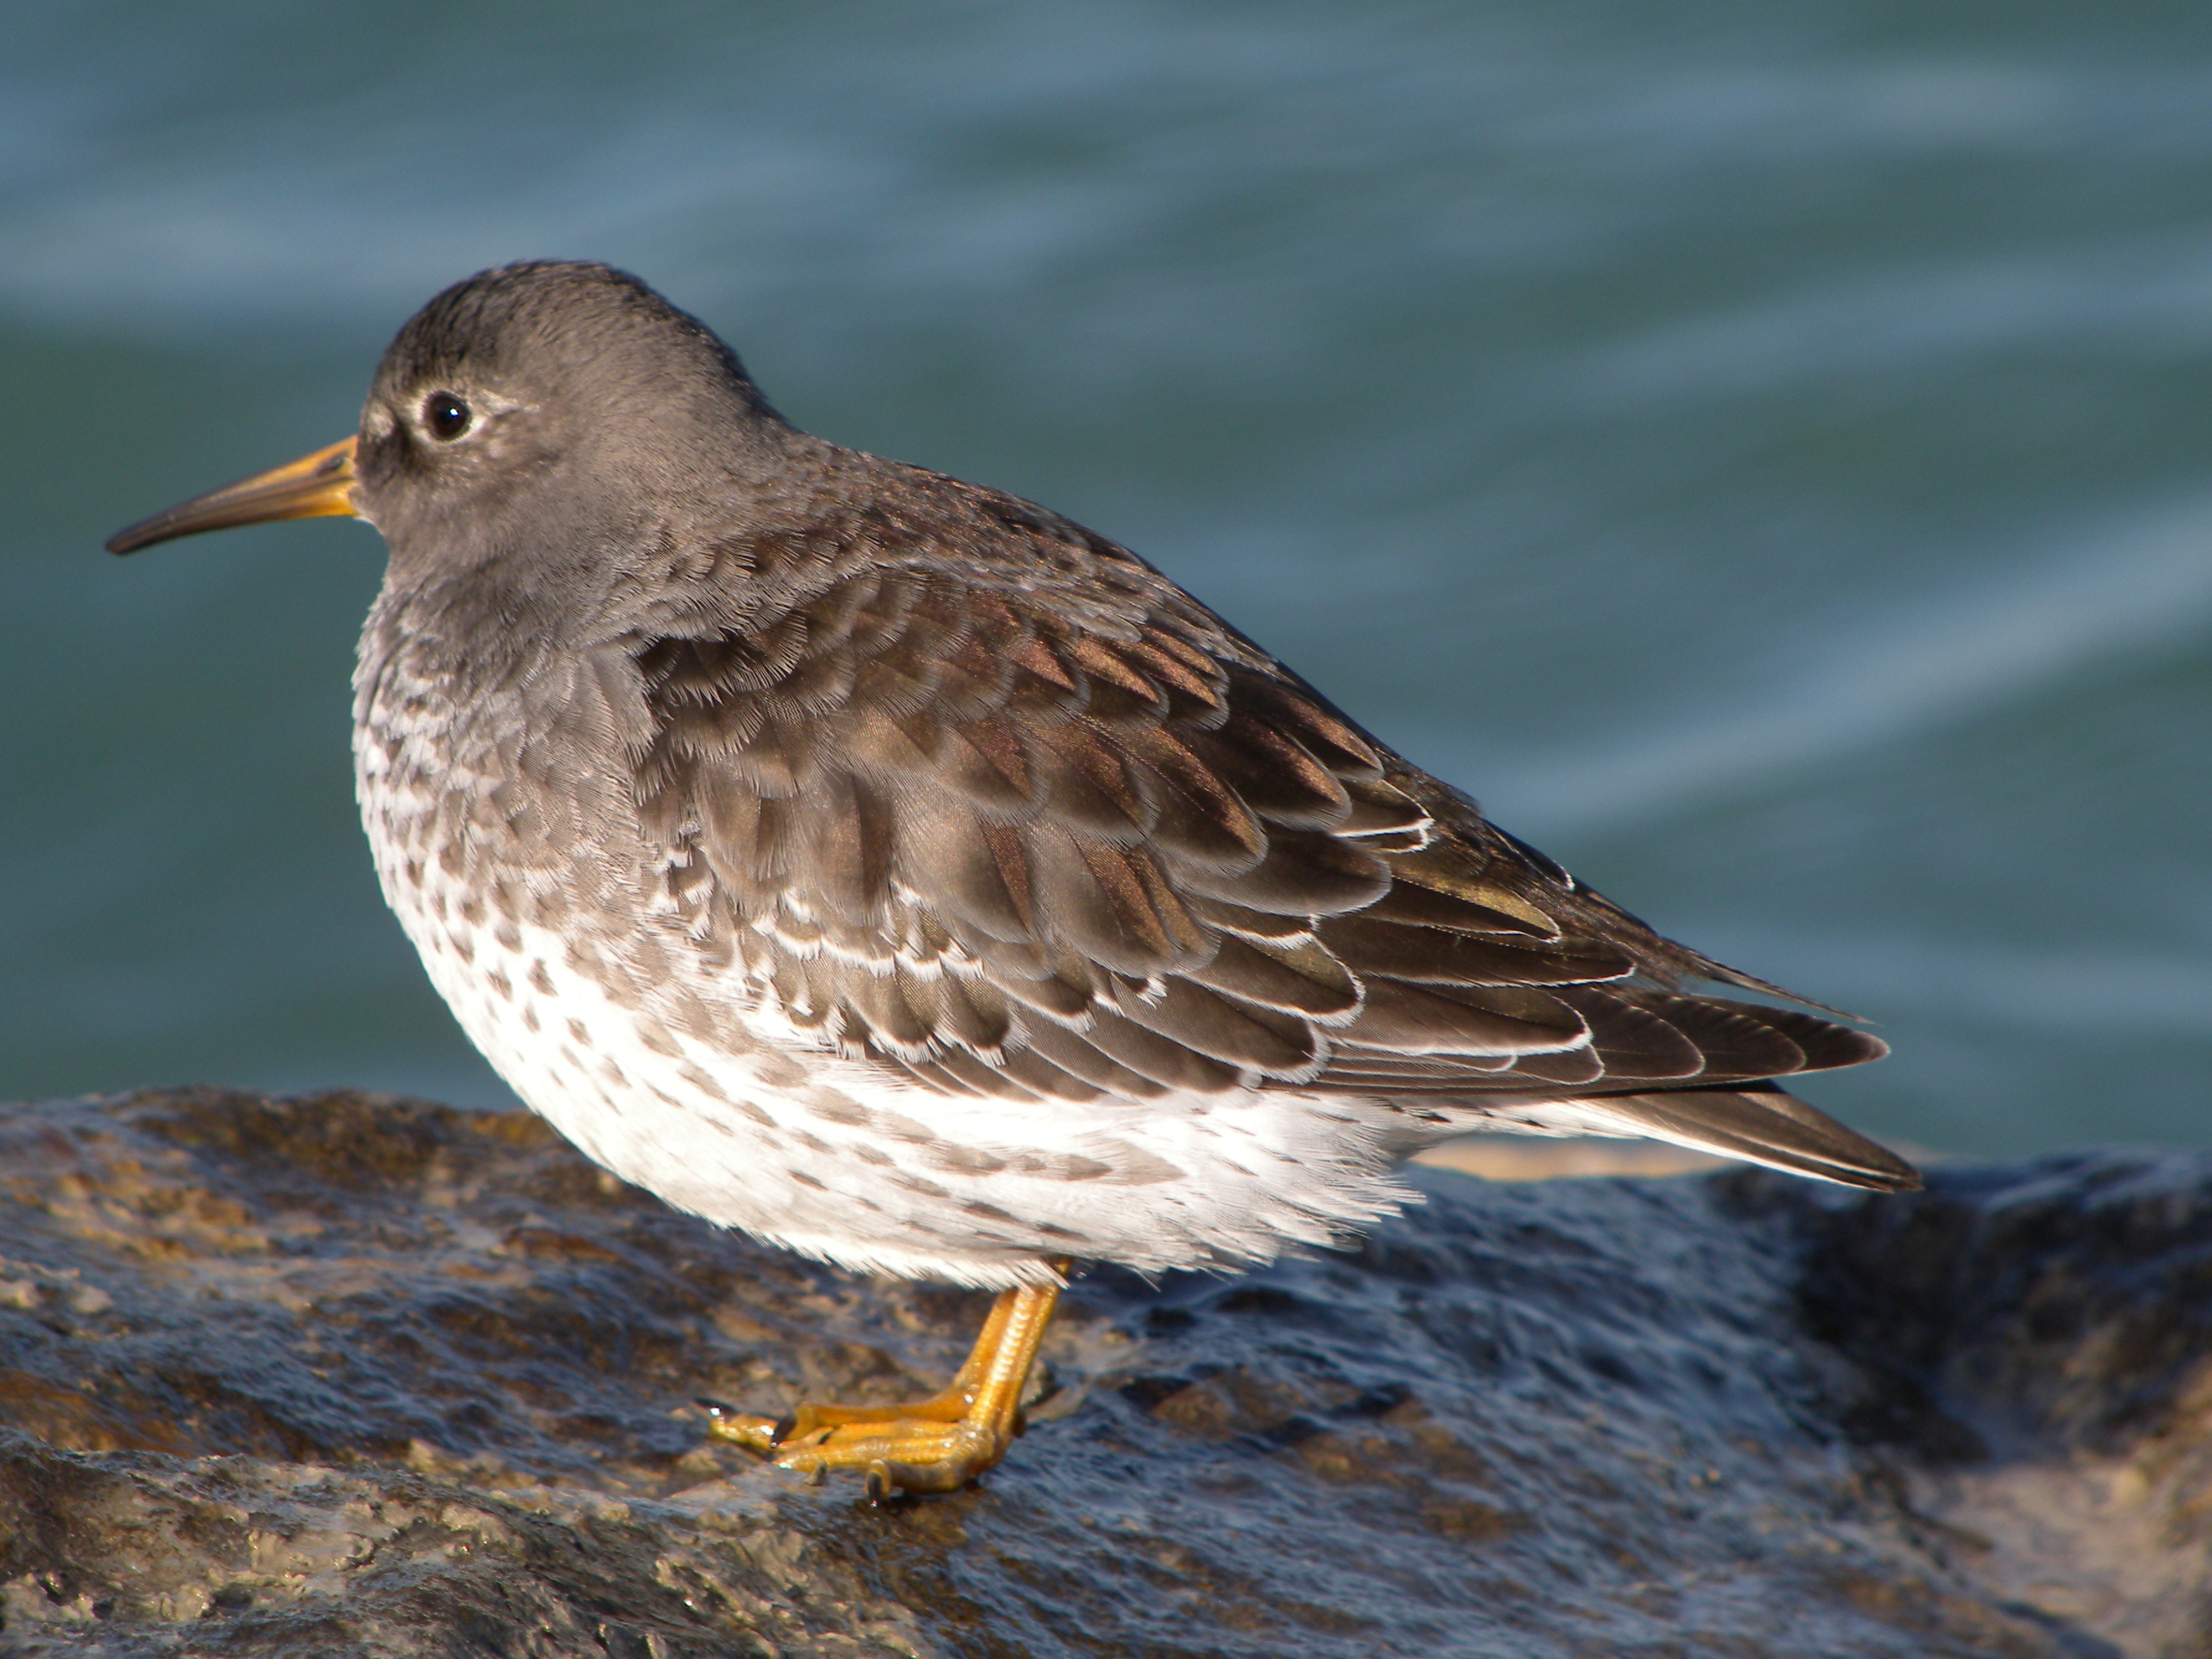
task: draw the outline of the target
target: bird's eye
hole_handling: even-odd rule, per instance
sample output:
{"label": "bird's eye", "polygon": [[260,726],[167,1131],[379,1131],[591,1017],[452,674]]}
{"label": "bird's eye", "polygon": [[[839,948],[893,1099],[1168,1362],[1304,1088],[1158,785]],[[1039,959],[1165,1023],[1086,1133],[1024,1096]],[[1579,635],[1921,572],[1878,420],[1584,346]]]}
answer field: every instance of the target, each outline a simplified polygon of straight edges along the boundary
{"label": "bird's eye", "polygon": [[472,422],[472,413],[465,402],[450,392],[436,392],[427,398],[422,407],[422,423],[434,437],[442,441],[450,441],[459,438],[468,430]]}

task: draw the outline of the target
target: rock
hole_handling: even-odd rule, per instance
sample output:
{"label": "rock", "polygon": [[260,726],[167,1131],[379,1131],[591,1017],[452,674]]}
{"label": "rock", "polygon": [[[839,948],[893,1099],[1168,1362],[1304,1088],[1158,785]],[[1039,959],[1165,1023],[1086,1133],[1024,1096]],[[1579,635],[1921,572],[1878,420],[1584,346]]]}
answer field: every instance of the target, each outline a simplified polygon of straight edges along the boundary
{"label": "rock", "polygon": [[1489,1185],[1449,1171],[1411,1172],[1429,1200],[1355,1249],[1229,1280],[1093,1272],[1066,1297],[1028,1436],[978,1489],[875,1509],[851,1482],[812,1487],[704,1437],[699,1395],[781,1410],[806,1395],[885,1399],[934,1386],[958,1363],[988,1297],[851,1279],[680,1216],[593,1170],[534,1118],[345,1092],[295,1099],[191,1090],[5,1109],[0,1130],[0,1652],[38,1655],[896,1655],[2096,1656],[2202,1653],[2212,1637],[2212,1156],[2115,1152],[1938,1175],[1928,1194],[1879,1200],[1763,1174]]}

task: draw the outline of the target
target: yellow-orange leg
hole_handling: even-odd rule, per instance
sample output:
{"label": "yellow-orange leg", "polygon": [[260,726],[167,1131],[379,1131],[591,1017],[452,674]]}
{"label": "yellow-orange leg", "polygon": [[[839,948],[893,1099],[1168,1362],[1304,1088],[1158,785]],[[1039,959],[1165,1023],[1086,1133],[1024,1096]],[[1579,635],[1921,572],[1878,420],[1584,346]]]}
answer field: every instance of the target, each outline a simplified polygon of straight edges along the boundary
{"label": "yellow-orange leg", "polygon": [[[805,1403],[787,1424],[707,1402],[712,1434],[773,1458],[780,1467],[819,1477],[830,1469],[863,1468],[868,1498],[878,1502],[900,1491],[916,1493],[952,1492],[1000,1462],[1019,1428],[1018,1402],[1063,1285],[1057,1279],[1048,1285],[1016,1287],[1000,1294],[959,1374],[945,1389],[927,1401],[877,1407]],[[1064,1275],[1071,1264],[1066,1258],[1050,1262],[1055,1273]]]}

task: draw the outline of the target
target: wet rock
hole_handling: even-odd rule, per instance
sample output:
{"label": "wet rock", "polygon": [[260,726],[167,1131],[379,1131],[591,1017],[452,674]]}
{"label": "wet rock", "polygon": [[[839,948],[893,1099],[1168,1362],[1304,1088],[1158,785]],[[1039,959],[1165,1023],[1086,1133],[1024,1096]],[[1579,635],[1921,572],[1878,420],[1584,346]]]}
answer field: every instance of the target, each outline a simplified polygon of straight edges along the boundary
{"label": "wet rock", "polygon": [[934,1386],[958,1363],[988,1297],[850,1279],[679,1216],[588,1166],[533,1118],[347,1093],[289,1100],[208,1090],[0,1108],[0,1652],[155,1655],[1649,1655],[2146,1656],[2204,1652],[2212,1624],[2212,1156],[2112,1152],[1939,1176],[1929,1194],[1874,1200],[1760,1174],[1502,1185],[1418,1170],[1428,1201],[1353,1250],[1231,1280],[1091,1273],[1066,1298],[1028,1436],[978,1489],[876,1510],[848,1482],[811,1487],[704,1437],[700,1395],[782,1410],[804,1396],[889,1399]]}

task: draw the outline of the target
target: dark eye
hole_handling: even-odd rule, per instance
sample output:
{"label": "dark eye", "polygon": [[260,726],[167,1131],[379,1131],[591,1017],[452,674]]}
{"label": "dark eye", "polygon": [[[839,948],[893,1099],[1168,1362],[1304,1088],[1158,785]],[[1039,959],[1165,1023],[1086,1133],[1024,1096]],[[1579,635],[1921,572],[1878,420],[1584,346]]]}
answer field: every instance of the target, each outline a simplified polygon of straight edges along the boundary
{"label": "dark eye", "polygon": [[427,397],[422,408],[422,422],[434,437],[445,442],[457,439],[468,430],[472,422],[472,414],[467,404],[451,392],[437,392]]}

